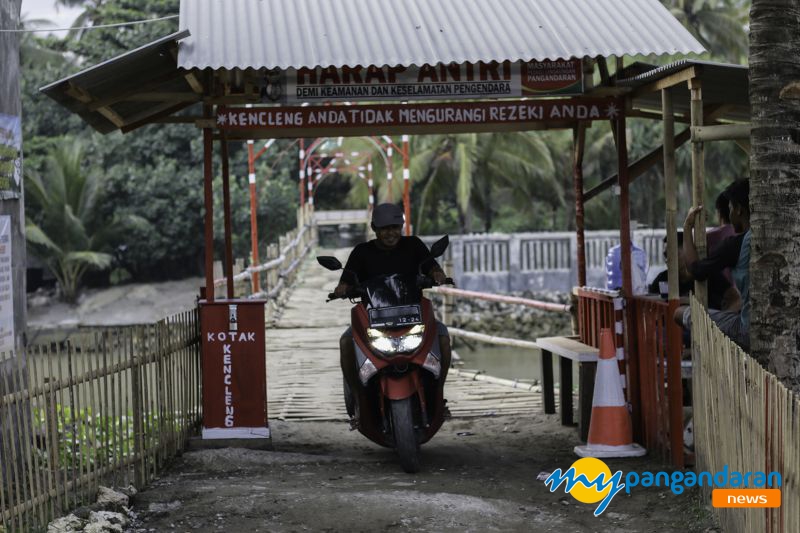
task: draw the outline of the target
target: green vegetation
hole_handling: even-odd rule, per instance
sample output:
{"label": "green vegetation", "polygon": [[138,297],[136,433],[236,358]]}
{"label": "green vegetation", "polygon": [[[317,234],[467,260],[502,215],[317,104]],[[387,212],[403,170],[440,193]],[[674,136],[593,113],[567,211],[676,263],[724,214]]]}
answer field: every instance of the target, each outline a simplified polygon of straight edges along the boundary
{"label": "green vegetation", "polygon": [[[62,38],[25,35],[21,46],[25,153],[31,193],[27,194],[27,218],[42,231],[29,233],[31,250],[56,268],[65,298],[74,299],[87,268],[105,268],[103,275],[91,274],[92,283],[158,280],[199,274],[202,270],[203,234],[202,143],[197,129],[184,125],[150,125],[128,134],[98,135],[77,117],[38,92],[37,88],[177,30],[177,19],[132,26],[71,32]],[[571,131],[411,136],[412,215],[416,233],[564,230],[574,228],[573,148]],[[294,226],[298,201],[296,145],[290,140],[279,140],[257,161],[259,242],[263,259],[266,245]],[[746,24],[749,2],[742,0],[661,0],[710,49],[709,59],[744,62],[747,48]],[[84,10],[76,24],[97,25],[177,15],[180,0],[61,0],[62,4],[83,6]],[[230,144],[234,256],[249,257],[250,242],[246,147],[242,142]],[[588,129],[584,163],[585,189],[590,189],[616,172],[616,152],[608,124],[597,122]],[[732,143],[711,143],[706,146],[707,206],[728,181],[746,174],[746,154]],[[327,177],[314,195],[318,209],[363,208],[367,205],[367,184],[355,171]],[[663,176],[657,165],[631,185],[632,218],[645,226],[663,227]],[[629,119],[628,141],[631,162],[661,145],[660,122]],[[343,141],[343,149],[361,153],[352,163],[365,165],[371,154],[377,201],[389,199],[384,162],[372,144],[356,138]],[[587,229],[616,228],[620,222],[615,199],[608,190],[586,204]],[[92,206],[80,216],[78,206],[49,185],[76,176]],[[687,144],[678,151],[681,210],[685,210],[690,196],[690,156]],[[398,202],[402,194],[401,157],[396,150],[392,162],[394,177],[391,198]],[[60,172],[54,162],[79,145],[84,151],[67,174]],[[221,219],[217,219],[215,241],[217,257],[221,256],[223,238]],[[221,216],[220,177],[216,179],[215,217]],[[58,219],[81,223],[77,231],[56,225]],[[662,64],[677,58],[633,58]],[[26,20],[26,27],[41,26],[43,21]]]}

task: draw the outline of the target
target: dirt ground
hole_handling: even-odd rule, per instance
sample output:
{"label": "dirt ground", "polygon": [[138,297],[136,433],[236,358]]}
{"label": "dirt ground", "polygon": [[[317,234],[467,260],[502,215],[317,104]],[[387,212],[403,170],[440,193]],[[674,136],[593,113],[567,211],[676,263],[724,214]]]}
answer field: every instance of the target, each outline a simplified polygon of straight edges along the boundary
{"label": "dirt ground", "polygon": [[[691,532],[716,531],[708,508],[692,491],[676,496],[665,488],[636,488],[628,495],[620,491],[600,517],[593,517],[594,505],[580,503],[561,489],[552,494],[537,475],[559,468],[565,470],[577,459],[572,450],[578,442],[576,429],[561,427],[558,415],[539,414],[525,417],[456,418],[447,421],[438,434],[422,448],[423,471],[414,475],[402,473],[393,451],[374,445],[342,422],[271,422],[274,451],[259,451],[239,449],[206,450],[183,453],[162,476],[133,498],[133,510],[139,517],[129,532],[300,532],[304,531],[347,532],[398,531],[443,532],[533,531],[554,532]],[[38,328],[68,329],[77,325],[120,324],[152,321],[192,306],[200,279],[160,284],[123,286],[103,291],[87,291],[77,306],[70,307],[35,294],[29,300],[29,333],[35,337]],[[655,471],[664,468],[657,457],[607,461],[612,471]]]}
{"label": "dirt ground", "polygon": [[[576,459],[571,450],[578,443],[576,429],[560,427],[557,415],[538,415],[526,418],[483,417],[448,420],[434,439],[422,447],[423,470],[417,474],[403,473],[393,452],[373,444],[356,432],[349,432],[345,423],[321,422],[271,422],[274,452],[238,449],[206,450],[184,453],[166,474],[133,498],[133,507],[139,518],[132,531],[323,532],[419,531],[424,532],[462,531],[625,532],[692,532],[715,531],[708,507],[700,504],[696,492],[676,496],[665,488],[636,488],[628,496],[623,489],[600,517],[592,516],[595,506],[578,502],[560,489],[553,494],[536,476],[560,467],[565,471]],[[652,457],[607,461],[612,471],[662,470],[662,464]]]}

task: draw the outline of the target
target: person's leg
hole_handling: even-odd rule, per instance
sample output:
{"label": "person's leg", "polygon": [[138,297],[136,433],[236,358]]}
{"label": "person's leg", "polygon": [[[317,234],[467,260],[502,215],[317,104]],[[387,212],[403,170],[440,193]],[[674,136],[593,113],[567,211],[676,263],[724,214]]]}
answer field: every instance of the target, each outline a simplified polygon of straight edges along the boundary
{"label": "person's leg", "polygon": [[349,327],[340,338],[340,364],[343,376],[345,387],[346,404],[348,415],[352,417],[354,414],[354,402],[356,397],[355,393],[359,385],[358,380],[358,373],[356,367],[355,347],[351,329]]}
{"label": "person's leg", "polygon": [[709,310],[709,317],[725,335],[746,351],[749,350],[749,335],[744,329],[741,319],[741,314],[737,311],[729,311]]}
{"label": "person's leg", "polygon": [[446,379],[451,362],[451,348],[450,339],[449,335],[445,336],[439,336],[439,343],[442,357],[440,362],[441,364],[441,369],[440,380],[445,380]]}

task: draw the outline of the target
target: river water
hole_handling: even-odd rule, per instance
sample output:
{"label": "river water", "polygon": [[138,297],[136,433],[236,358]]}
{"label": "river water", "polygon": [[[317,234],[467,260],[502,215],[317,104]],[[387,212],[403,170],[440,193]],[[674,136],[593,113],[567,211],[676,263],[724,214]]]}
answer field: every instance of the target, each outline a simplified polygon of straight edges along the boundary
{"label": "river water", "polygon": [[[471,343],[471,347],[455,338],[454,348],[463,363],[460,368],[467,370],[481,370],[490,375],[506,379],[529,380],[541,381],[541,350],[500,346],[481,343]],[[554,355],[553,360],[554,383],[558,383],[560,378],[558,357]],[[573,363],[573,385],[578,383],[578,370],[577,365]]]}

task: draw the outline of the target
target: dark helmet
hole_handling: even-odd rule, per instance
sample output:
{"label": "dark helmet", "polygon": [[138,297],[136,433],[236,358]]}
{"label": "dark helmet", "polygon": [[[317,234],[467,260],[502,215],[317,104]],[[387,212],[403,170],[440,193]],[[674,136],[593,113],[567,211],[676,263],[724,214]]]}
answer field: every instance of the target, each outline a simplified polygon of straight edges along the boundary
{"label": "dark helmet", "polygon": [[372,218],[372,225],[376,228],[381,228],[396,225],[404,225],[404,217],[402,208],[394,204],[388,203],[384,203],[376,206],[373,211]]}

